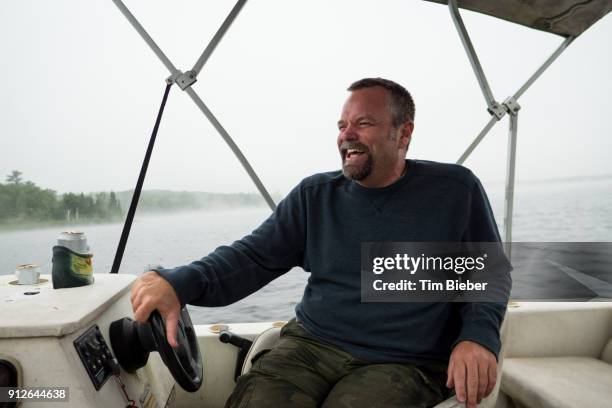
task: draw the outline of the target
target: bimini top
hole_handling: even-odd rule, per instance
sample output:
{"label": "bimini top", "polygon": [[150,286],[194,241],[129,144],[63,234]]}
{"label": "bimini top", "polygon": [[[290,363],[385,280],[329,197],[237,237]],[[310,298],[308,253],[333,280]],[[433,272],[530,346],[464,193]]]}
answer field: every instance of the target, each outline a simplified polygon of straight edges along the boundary
{"label": "bimini top", "polygon": [[[457,4],[461,8],[489,15],[535,29],[560,35],[564,37],[577,37],[596,22],[612,10],[612,0],[457,0]],[[448,4],[448,0],[425,0],[444,4]]]}

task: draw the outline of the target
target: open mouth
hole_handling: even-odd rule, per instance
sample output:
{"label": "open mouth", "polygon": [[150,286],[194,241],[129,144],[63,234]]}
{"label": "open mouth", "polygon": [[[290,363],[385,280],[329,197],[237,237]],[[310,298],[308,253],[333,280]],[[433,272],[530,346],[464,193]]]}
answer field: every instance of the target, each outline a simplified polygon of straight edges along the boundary
{"label": "open mouth", "polygon": [[363,156],[363,157],[367,157],[368,151],[367,147],[364,146],[359,143],[346,143],[340,147],[340,151],[343,162],[356,160]]}
{"label": "open mouth", "polygon": [[347,149],[344,156],[346,160],[350,160],[355,158],[364,154],[364,152],[363,150],[355,149]]}

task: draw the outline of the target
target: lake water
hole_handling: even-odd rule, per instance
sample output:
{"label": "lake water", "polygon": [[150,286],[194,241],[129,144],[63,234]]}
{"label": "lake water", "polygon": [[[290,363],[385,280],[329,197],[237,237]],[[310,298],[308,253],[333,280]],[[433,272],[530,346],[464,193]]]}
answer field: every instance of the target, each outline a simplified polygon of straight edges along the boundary
{"label": "lake water", "polygon": [[[612,177],[587,180],[535,182],[522,184],[515,192],[514,241],[571,242],[612,242]],[[270,214],[267,208],[241,210],[185,213],[162,215],[138,215],[134,222],[121,267],[121,273],[139,274],[150,264],[159,264],[169,267],[184,264],[207,254],[220,245],[230,243],[248,233],[261,223]],[[301,297],[309,274],[295,268],[258,292],[232,305],[222,308],[190,308],[194,323],[243,322],[286,320],[293,316],[295,305]],[[63,227],[5,232],[0,233],[0,274],[12,274],[16,265],[26,263],[37,263],[43,266],[43,273],[50,273],[51,261],[51,249]],[[71,226],[70,229],[84,231],[94,254],[94,269],[99,274],[110,270],[122,228],[122,224],[101,225]],[[503,186],[490,186],[488,193],[501,229],[503,210]]]}

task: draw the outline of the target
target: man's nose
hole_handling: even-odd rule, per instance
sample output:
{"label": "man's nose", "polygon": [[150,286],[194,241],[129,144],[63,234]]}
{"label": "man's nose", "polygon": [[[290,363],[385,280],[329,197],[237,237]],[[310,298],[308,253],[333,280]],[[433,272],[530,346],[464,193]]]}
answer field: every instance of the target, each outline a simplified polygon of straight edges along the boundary
{"label": "man's nose", "polygon": [[340,137],[341,141],[353,141],[357,140],[359,137],[355,127],[349,123],[341,132]]}

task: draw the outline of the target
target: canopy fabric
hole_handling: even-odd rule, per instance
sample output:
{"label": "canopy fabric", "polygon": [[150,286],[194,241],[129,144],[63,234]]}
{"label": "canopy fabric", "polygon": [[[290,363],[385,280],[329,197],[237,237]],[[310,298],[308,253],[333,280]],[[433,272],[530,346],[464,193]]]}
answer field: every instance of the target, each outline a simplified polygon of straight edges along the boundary
{"label": "canopy fabric", "polygon": [[[489,15],[532,28],[560,35],[566,37],[571,36],[576,37],[612,10],[612,0],[457,0],[458,6],[465,9]],[[448,0],[424,0],[443,4],[447,4]]]}

